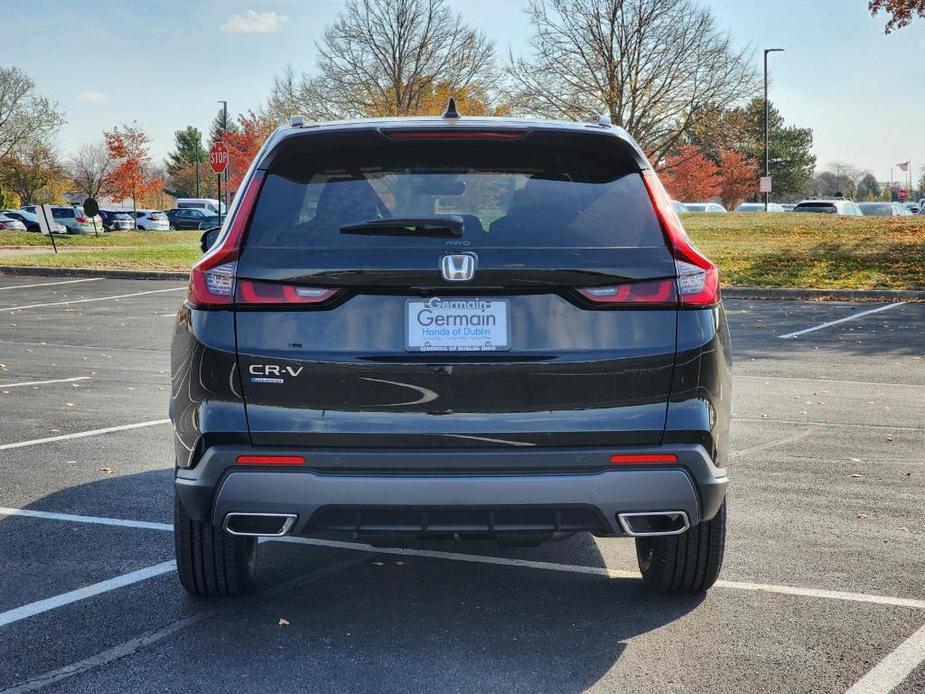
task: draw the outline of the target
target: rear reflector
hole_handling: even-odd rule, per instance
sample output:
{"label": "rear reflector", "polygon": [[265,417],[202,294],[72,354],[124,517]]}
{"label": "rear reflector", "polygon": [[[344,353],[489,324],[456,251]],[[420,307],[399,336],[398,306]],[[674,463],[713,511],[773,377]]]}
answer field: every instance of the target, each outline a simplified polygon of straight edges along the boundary
{"label": "rear reflector", "polygon": [[675,279],[662,280],[629,283],[606,287],[590,287],[577,289],[582,296],[594,303],[610,305],[639,304],[677,305],[677,288]]}
{"label": "rear reflector", "polygon": [[241,279],[237,281],[236,298],[236,304],[286,305],[293,304],[317,304],[328,300],[337,293],[338,289],[299,286]]}
{"label": "rear reflector", "polygon": [[237,457],[236,463],[244,465],[305,465],[305,458],[301,456],[283,456],[261,455],[242,455]]}
{"label": "rear reflector", "polygon": [[661,454],[636,454],[612,455],[609,461],[613,464],[643,464],[676,463],[678,460],[677,455],[660,453]]}

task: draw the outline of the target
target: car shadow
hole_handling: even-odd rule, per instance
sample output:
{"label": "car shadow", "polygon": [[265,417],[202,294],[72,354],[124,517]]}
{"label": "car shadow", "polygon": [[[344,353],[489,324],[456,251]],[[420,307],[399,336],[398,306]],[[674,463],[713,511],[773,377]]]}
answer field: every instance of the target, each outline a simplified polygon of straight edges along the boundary
{"label": "car shadow", "polygon": [[[138,621],[138,633],[160,628],[194,612],[209,615],[132,656],[118,671],[120,687],[179,689],[208,677],[212,691],[359,691],[583,691],[601,680],[619,662],[628,641],[677,621],[701,604],[703,596],[665,596],[648,591],[639,580],[519,566],[513,563],[484,563],[281,542],[263,542],[259,548],[259,588],[254,595],[218,599],[183,598],[175,573],[119,590],[135,604],[122,617]],[[29,509],[120,519],[168,522],[172,503],[168,474],[162,470],[105,479],[65,489],[30,503]],[[534,550],[492,549],[491,556],[601,567],[606,564],[592,536],[584,534]],[[428,543],[417,547],[475,554],[483,544]],[[109,641],[107,634],[84,634],[87,643]],[[36,561],[45,550],[36,543]],[[165,656],[167,652],[184,654],[179,658]]]}

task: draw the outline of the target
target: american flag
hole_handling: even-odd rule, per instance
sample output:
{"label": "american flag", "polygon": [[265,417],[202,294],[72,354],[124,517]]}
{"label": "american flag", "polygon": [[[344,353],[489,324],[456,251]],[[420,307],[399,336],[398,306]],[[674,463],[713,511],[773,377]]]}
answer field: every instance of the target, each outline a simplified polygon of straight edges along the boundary
{"label": "american flag", "polygon": [[912,160],[904,162],[898,163],[896,165],[900,170],[908,173],[911,161]]}

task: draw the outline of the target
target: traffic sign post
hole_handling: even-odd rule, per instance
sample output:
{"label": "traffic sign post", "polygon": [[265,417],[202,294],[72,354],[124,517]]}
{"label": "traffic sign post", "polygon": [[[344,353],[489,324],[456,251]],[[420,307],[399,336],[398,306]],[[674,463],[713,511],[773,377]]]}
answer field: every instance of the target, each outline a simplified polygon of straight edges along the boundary
{"label": "traffic sign post", "polygon": [[222,173],[226,170],[229,160],[229,153],[227,148],[223,142],[219,141],[212,146],[209,153],[209,163],[212,170],[217,176],[217,198],[219,202],[218,207],[218,216],[219,226],[221,226],[222,220],[222,198],[221,183]]}

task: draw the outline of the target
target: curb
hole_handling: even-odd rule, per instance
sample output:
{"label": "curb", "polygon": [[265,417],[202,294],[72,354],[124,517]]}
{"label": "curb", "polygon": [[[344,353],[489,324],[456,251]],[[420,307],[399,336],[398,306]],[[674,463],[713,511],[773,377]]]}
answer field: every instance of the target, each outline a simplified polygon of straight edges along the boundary
{"label": "curb", "polygon": [[[872,302],[925,302],[925,290],[862,290],[840,289],[786,288],[739,287],[722,287],[722,296],[727,299],[825,301]],[[181,272],[115,270],[98,270],[83,268],[57,268],[14,266],[0,266],[0,274],[64,277],[101,277],[121,279],[188,281],[189,273]]]}
{"label": "curb", "polygon": [[59,268],[16,266],[0,266],[0,274],[60,277],[102,277],[120,279],[162,280],[181,281],[188,281],[189,273],[185,272],[142,271],[77,268]]}
{"label": "curb", "polygon": [[925,291],[919,290],[863,290],[841,289],[787,288],[732,287],[723,287],[721,291],[724,299],[782,300],[823,301],[876,302],[916,302],[925,301]]}

